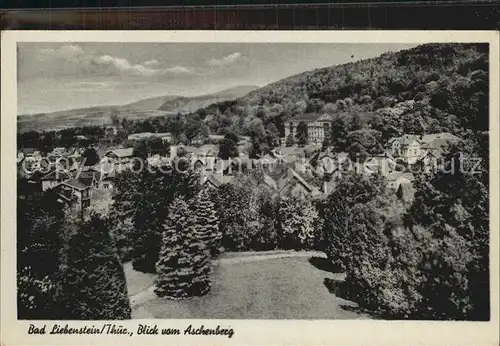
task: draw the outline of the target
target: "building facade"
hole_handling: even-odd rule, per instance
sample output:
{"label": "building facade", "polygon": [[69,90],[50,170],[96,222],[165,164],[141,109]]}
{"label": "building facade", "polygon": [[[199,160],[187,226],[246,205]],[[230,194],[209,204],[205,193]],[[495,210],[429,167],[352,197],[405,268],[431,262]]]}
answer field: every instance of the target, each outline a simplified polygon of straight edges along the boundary
{"label": "building facade", "polygon": [[333,118],[330,114],[324,113],[305,113],[305,114],[294,117],[288,120],[285,124],[285,139],[290,135],[296,140],[297,130],[298,125],[302,122],[306,123],[308,129],[307,133],[308,137],[308,143],[316,145],[321,146],[325,138],[328,134],[330,130],[331,125]]}

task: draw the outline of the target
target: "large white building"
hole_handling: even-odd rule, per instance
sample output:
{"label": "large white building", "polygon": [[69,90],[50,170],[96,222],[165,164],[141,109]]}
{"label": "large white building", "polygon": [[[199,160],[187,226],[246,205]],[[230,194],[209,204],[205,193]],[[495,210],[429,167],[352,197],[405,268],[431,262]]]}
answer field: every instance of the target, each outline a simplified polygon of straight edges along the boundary
{"label": "large white building", "polygon": [[296,142],[297,127],[299,123],[303,122],[307,124],[308,130],[308,140],[309,144],[313,144],[319,146],[321,146],[326,136],[330,130],[331,124],[333,120],[332,115],[325,113],[306,113],[289,119],[285,124],[285,139],[291,134]]}
{"label": "large white building", "polygon": [[421,136],[417,135],[404,135],[400,137],[394,137],[389,140],[387,144],[387,153],[395,158],[399,158],[408,163],[413,164],[421,159],[430,152],[439,153],[446,145],[456,143],[461,139],[450,133],[437,133],[435,134],[429,134]]}

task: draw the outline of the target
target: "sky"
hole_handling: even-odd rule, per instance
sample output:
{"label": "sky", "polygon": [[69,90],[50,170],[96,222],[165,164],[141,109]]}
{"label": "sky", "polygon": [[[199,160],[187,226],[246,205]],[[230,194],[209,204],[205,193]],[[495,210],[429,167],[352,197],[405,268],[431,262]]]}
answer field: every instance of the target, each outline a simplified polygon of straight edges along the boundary
{"label": "sky", "polygon": [[190,96],[208,94],[240,85],[253,85],[262,86],[289,76],[310,70],[375,57],[389,51],[394,52],[416,46],[411,44],[266,43],[83,43],[79,42],[57,43],[24,43],[18,43],[18,114],[31,114],[86,107],[110,105],[122,105],[146,98],[169,95]]}

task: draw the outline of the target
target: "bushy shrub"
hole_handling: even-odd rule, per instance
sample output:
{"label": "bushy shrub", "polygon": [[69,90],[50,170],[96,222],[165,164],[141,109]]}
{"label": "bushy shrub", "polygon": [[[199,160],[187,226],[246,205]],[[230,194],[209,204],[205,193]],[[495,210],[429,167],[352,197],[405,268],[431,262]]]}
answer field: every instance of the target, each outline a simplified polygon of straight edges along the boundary
{"label": "bushy shrub", "polygon": [[278,207],[276,220],[280,239],[280,248],[287,249],[310,249],[314,248],[319,232],[320,234],[318,212],[313,204],[307,199],[290,195],[280,196]]}
{"label": "bushy shrub", "polygon": [[222,243],[225,250],[230,251],[270,250],[276,248],[278,244],[278,239],[274,223],[275,203],[267,186],[262,182],[261,177],[254,175],[240,175],[236,184],[223,184],[215,191],[213,196],[218,214],[219,221],[219,225],[222,235]]}

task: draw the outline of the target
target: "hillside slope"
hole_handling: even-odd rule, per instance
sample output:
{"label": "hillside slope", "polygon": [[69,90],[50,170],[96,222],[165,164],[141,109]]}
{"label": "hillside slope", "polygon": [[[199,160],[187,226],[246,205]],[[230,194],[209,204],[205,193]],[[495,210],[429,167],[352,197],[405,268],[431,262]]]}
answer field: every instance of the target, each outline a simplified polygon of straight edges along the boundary
{"label": "hillside slope", "polygon": [[381,130],[396,132],[434,132],[443,130],[457,132],[468,129],[485,131],[488,127],[488,44],[425,44],[408,50],[387,53],[375,58],[309,71],[286,78],[253,91],[238,99],[209,106],[196,112],[209,126],[212,132],[223,133],[229,131],[235,131],[250,135],[265,136],[265,130],[272,122],[283,134],[284,122],[289,118],[307,112],[318,112],[360,114],[376,111],[377,116],[370,125]]}
{"label": "hillside slope", "polygon": [[195,97],[174,97],[164,103],[157,109],[174,113],[191,113],[215,103],[236,99],[245,95],[259,87],[255,86],[248,86],[239,86],[221,91],[213,94],[202,95]]}

